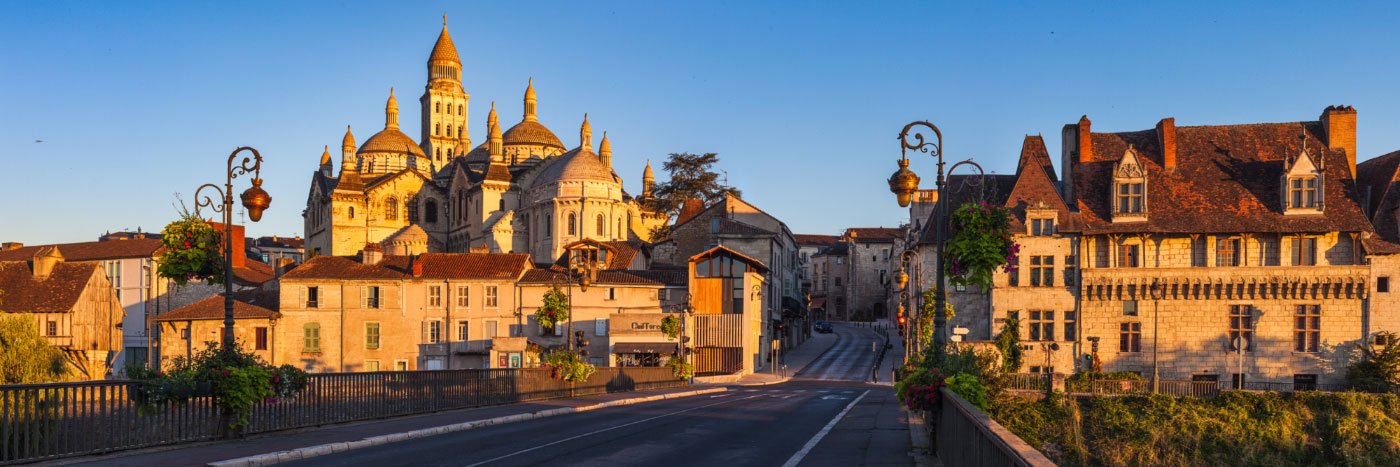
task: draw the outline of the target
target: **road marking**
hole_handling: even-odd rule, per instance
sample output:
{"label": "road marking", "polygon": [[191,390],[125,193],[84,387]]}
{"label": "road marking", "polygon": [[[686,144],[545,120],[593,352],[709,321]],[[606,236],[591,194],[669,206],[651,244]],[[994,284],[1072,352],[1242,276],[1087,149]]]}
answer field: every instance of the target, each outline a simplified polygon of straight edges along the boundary
{"label": "road marking", "polygon": [[722,394],[720,395],[713,395],[709,397],[711,398],[721,398],[730,396],[732,394]]}
{"label": "road marking", "polygon": [[[559,440],[551,443],[543,444],[527,449],[504,455],[466,466],[473,467],[478,466],[521,454],[584,437],[657,419],[729,402],[727,401],[720,401],[718,402],[704,405],[656,416],[645,419],[594,431]],[[760,396],[753,396],[747,397],[737,400],[751,399]]]}
{"label": "road marking", "polygon": [[826,395],[820,398],[823,400],[847,400],[851,398],[848,396],[836,395]]}
{"label": "road marking", "polygon": [[784,463],[782,467],[796,467],[805,457],[854,406],[864,397],[870,392],[867,390],[850,403],[816,434],[797,452]]}

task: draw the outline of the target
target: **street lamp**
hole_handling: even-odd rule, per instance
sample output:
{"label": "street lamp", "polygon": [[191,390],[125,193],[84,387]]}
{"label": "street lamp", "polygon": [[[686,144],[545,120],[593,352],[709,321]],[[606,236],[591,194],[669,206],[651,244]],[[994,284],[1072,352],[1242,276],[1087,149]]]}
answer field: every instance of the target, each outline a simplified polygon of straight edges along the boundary
{"label": "street lamp", "polygon": [[[226,183],[223,189],[214,184],[204,184],[195,191],[195,213],[198,218],[200,206],[207,206],[215,212],[221,213],[225,229],[223,259],[225,271],[224,324],[221,345],[224,350],[231,349],[234,343],[234,328],[232,286],[232,259],[234,254],[232,244],[232,215],[233,193],[232,180],[241,175],[252,173],[252,187],[244,191],[239,197],[251,220],[255,222],[260,221],[262,214],[270,205],[270,196],[261,188],[260,167],[262,159],[258,151],[250,147],[239,147],[230,154],[227,162]],[[208,195],[201,197],[200,192],[205,188],[213,188],[219,198],[217,202]],[[235,165],[234,161],[238,154],[245,150],[252,152],[252,158],[244,156],[240,164]]]}
{"label": "street lamp", "polygon": [[[916,121],[905,126],[898,137],[901,143],[901,159],[897,161],[899,168],[888,180],[890,189],[896,196],[900,207],[907,207],[910,203],[912,195],[917,191],[920,178],[908,168],[909,162],[907,155],[908,150],[929,153],[937,160],[936,188],[941,198],[935,207],[936,222],[934,227],[939,265],[936,272],[934,326],[934,343],[941,346],[948,342],[945,284],[945,269],[944,265],[946,233],[944,225],[948,216],[948,205],[951,201],[948,196],[945,176],[941,132],[937,127],[926,121]],[[979,175],[985,176],[983,169],[977,164],[969,159],[955,164],[946,172],[950,174],[964,164],[976,169]],[[911,132],[917,126],[922,126],[933,132],[935,139],[931,141],[925,141],[925,135],[919,131]],[[986,184],[979,183],[979,189]]]}
{"label": "street lamp", "polygon": [[1164,296],[1165,290],[1165,286],[1155,279],[1154,279],[1150,286],[1150,294],[1153,300],[1154,315],[1153,318],[1153,374],[1152,381],[1154,394],[1158,392],[1159,388],[1159,373],[1158,350],[1159,345],[1158,334],[1158,303]]}
{"label": "street lamp", "polygon": [[[678,303],[667,306],[671,313],[678,313],[681,317],[681,335],[679,339],[679,353],[682,361],[689,363],[690,361],[688,357],[687,344],[691,339],[688,335],[688,324],[690,317],[691,307],[689,303]],[[690,377],[693,382],[694,371],[692,371]]]}

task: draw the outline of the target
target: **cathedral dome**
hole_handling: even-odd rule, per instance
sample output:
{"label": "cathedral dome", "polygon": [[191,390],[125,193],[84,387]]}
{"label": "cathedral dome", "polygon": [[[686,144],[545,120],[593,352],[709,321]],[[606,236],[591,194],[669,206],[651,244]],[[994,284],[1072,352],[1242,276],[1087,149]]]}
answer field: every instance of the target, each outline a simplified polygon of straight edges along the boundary
{"label": "cathedral dome", "polygon": [[565,149],[562,143],[554,133],[536,121],[522,121],[505,132],[503,138],[505,145],[538,145],[552,147],[559,149]]}
{"label": "cathedral dome", "polygon": [[356,154],[373,153],[393,153],[408,154],[423,157],[427,156],[412,138],[396,129],[390,128],[381,131],[368,139],[358,150]]}
{"label": "cathedral dome", "polygon": [[598,156],[591,151],[576,149],[559,156],[557,161],[543,170],[535,181],[534,186],[539,187],[560,181],[596,181],[613,182],[617,181],[608,167],[602,163]]}

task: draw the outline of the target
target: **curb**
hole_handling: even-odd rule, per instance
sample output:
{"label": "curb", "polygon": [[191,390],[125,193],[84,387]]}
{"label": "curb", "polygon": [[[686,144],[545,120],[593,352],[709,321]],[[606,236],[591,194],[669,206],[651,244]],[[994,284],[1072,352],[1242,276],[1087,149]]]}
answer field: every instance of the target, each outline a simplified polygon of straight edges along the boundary
{"label": "curb", "polygon": [[932,455],[930,444],[930,437],[924,420],[917,414],[909,410],[901,405],[901,409],[905,414],[911,438],[911,449],[910,454],[918,467],[936,467],[942,465]]}
{"label": "curb", "polygon": [[355,441],[326,444],[208,463],[207,465],[219,467],[241,467],[262,466],[305,459],[369,447],[501,424],[549,417],[610,407],[626,405],[727,391],[721,387],[617,400],[577,407],[559,408],[460,423],[371,437]]}

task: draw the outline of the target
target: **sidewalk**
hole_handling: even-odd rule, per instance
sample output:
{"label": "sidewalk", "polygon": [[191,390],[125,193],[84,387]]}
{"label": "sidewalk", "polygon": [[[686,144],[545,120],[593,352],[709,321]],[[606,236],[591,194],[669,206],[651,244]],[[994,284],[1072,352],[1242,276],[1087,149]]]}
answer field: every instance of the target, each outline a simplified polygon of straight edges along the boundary
{"label": "sidewalk", "polygon": [[[112,466],[181,466],[217,463],[221,465],[263,465],[400,441],[502,423],[508,423],[618,405],[624,405],[666,398],[682,397],[726,390],[712,387],[689,387],[658,390],[626,392],[566,399],[559,399],[450,411],[421,415],[316,427],[255,435],[236,441],[215,441],[144,449],[51,461],[40,465],[63,465],[78,464]],[[241,462],[221,463],[235,459]]]}
{"label": "sidewalk", "polygon": [[780,383],[788,380],[799,371],[817,359],[837,342],[837,338],[835,334],[814,333],[804,344],[783,354],[780,359],[776,374],[771,366],[762,367],[757,372],[740,376],[732,376],[696,377],[693,383],[697,386],[732,385],[764,385]]}

